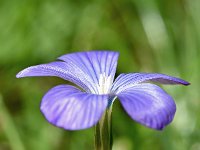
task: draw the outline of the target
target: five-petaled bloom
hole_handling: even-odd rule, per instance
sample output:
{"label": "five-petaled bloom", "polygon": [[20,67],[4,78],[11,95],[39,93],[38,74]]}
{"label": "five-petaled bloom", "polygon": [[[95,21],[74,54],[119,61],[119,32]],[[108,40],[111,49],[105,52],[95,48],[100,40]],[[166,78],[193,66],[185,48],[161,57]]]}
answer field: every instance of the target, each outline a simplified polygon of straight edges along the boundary
{"label": "five-petaled bloom", "polygon": [[47,120],[54,125],[70,130],[76,130],[88,128],[96,124],[106,109],[111,106],[115,99],[118,98],[125,110],[132,119],[150,128],[159,130],[162,129],[172,121],[176,110],[176,106],[171,96],[168,94],[158,86],[148,82],[154,82],[164,84],[176,84],[189,85],[189,83],[181,79],[162,74],[154,73],[135,73],[121,74],[114,80],[119,52],[109,51],[91,51],[87,52],[80,52],[64,55],[58,58],[58,60],[47,64],[43,64],[29,67],[23,70],[17,74],[17,78],[32,76],[56,76],[72,82],[73,83],[79,86],[79,88],[69,85],[59,85],[49,90],[43,98],[41,104],[41,110]]}

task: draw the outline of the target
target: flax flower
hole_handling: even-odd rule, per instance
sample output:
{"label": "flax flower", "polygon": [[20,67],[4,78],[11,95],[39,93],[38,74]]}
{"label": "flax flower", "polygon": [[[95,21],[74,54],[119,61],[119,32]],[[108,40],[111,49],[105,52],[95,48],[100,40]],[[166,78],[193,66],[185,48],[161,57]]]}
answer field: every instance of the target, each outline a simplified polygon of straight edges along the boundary
{"label": "flax flower", "polygon": [[150,128],[161,130],[173,120],[176,109],[175,103],[171,96],[169,95],[157,85],[152,83],[167,84],[176,84],[189,85],[189,83],[181,79],[163,74],[153,73],[135,73],[121,74],[114,80],[119,53],[110,51],[90,51],[88,52],[80,52],[63,55],[53,62],[29,67],[23,70],[17,74],[17,78],[33,76],[55,76],[71,82],[78,86],[78,88],[74,86],[65,84],[54,87],[47,92],[44,96],[41,103],[41,110],[47,120],[54,125],[69,130],[78,130],[88,128],[94,126],[100,120],[106,109],[112,107],[113,102],[118,98],[124,109],[132,119],[141,124]]}

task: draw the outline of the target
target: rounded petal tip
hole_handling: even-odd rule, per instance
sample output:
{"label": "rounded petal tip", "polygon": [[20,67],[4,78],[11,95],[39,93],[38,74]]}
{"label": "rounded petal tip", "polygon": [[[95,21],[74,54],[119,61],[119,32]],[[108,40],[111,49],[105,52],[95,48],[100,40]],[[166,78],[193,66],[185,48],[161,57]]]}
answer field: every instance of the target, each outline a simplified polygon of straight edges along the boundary
{"label": "rounded petal tip", "polygon": [[19,72],[18,74],[17,72],[16,78],[20,78],[24,76],[21,75],[21,72]]}
{"label": "rounded petal tip", "polygon": [[187,86],[191,84],[190,82],[185,81],[184,80],[183,85]]}

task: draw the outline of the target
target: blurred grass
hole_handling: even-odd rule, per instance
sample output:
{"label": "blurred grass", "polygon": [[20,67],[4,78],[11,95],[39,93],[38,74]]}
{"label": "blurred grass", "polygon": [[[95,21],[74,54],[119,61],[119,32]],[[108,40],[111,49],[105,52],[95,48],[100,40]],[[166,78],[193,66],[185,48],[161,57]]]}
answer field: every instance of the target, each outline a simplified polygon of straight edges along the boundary
{"label": "blurred grass", "polygon": [[117,74],[124,72],[158,72],[176,76],[186,79],[192,83],[188,88],[176,86],[163,86],[174,98],[177,104],[177,112],[173,123],[161,132],[151,130],[140,125],[131,120],[125,113],[117,100],[114,105],[113,118],[114,150],[169,150],[196,150],[200,149],[200,112],[199,107],[200,91],[199,77],[200,71],[200,20],[199,16],[200,12],[200,0],[171,0],[167,1],[157,0],[147,1],[149,0],[110,0],[112,1],[99,0],[93,1],[89,0],[85,1],[61,0],[57,1],[49,0],[0,0],[0,7],[0,91],[0,150],[20,150],[24,149],[33,150],[62,150],[93,149],[93,128],[81,131],[66,131],[56,128],[48,123],[43,117],[39,110],[40,101],[44,93],[49,89],[55,85],[67,82],[57,78],[38,78],[16,79],[15,76],[18,71],[28,66],[52,61],[62,54],[78,51],[97,49],[103,49],[116,50],[120,52]]}

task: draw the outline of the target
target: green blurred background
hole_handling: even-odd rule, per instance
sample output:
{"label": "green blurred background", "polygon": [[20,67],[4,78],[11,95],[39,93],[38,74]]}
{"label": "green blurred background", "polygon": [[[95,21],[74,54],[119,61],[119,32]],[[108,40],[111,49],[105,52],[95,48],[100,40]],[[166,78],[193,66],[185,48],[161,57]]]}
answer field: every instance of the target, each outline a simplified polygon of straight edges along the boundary
{"label": "green blurred background", "polygon": [[0,150],[93,150],[93,137],[94,129],[92,128],[80,131],[66,131],[55,127],[49,124],[44,118],[39,109],[41,98],[50,88],[61,83],[67,83],[66,81],[53,77],[45,77],[16,79],[15,76],[17,72],[29,66],[53,61],[59,56],[71,52],[96,49],[101,49],[116,50],[120,52],[117,74],[124,72],[158,72],[183,78],[192,83],[189,87],[177,86],[162,86],[166,91],[174,97],[177,105],[177,112],[173,122],[161,132],[146,128],[139,124],[131,120],[123,110],[118,101],[115,102],[113,113],[113,129],[114,143],[113,150],[200,150],[200,111],[199,107],[200,91],[200,84],[198,79],[200,72],[200,0],[112,0],[108,1],[104,0],[98,0],[94,1],[90,0],[60,0],[56,1],[52,0],[1,0],[0,3]]}

